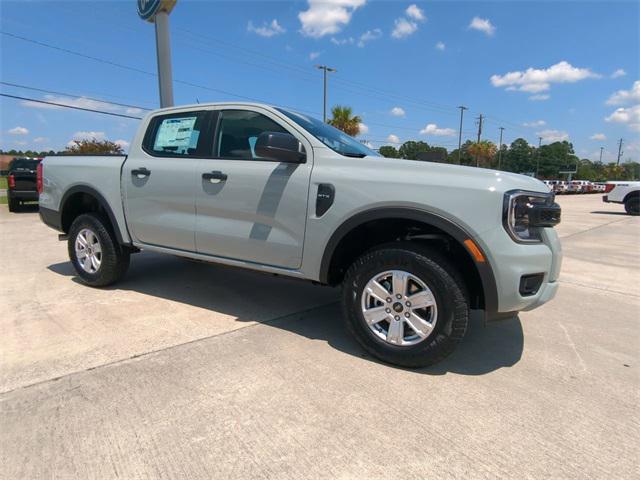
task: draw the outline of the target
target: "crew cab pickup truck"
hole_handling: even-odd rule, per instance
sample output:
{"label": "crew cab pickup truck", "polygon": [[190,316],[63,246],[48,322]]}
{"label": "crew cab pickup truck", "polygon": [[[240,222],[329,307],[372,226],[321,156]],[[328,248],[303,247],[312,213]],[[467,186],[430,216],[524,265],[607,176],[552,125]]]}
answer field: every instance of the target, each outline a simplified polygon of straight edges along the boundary
{"label": "crew cab pickup truck", "polygon": [[7,193],[8,207],[10,212],[16,212],[22,202],[34,201],[38,201],[37,176],[36,172],[42,159],[24,158],[15,158],[9,165],[7,187]]}
{"label": "crew cab pickup truck", "polygon": [[555,297],[561,262],[561,247],[554,227],[560,220],[560,208],[543,182],[524,176],[483,169],[407,160],[384,158],[344,133],[307,115],[260,104],[225,103],[197,105],[153,111],[143,120],[126,156],[55,156],[44,158],[40,218],[68,239],[68,253],[77,273],[89,286],[100,287],[117,282],[126,272],[132,252],[147,250],[303,279],[327,285],[342,285],[343,313],[348,329],[369,353],[387,362],[412,367],[430,365],[451,353],[466,333],[470,309],[483,310],[488,320],[514,316],[518,311],[534,309]]}
{"label": "crew cab pickup truck", "polygon": [[606,195],[603,196],[603,202],[608,203],[616,203],[623,204],[626,212],[630,215],[636,216],[640,215],[640,181],[618,181],[616,182],[607,182],[605,186],[605,190]]}

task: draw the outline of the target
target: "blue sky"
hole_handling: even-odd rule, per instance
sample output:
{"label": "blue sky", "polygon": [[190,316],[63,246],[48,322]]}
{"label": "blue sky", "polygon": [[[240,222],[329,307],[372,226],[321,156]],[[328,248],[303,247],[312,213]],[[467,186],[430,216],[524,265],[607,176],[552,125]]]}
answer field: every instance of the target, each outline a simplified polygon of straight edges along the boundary
{"label": "blue sky", "polygon": [[[475,138],[475,118],[481,113],[487,116],[482,137],[496,142],[502,125],[506,144],[520,136],[535,144],[542,135],[544,144],[561,138],[572,141],[579,156],[597,160],[601,146],[605,147],[604,160],[615,159],[618,138],[624,138],[625,160],[640,160],[639,3],[634,1],[581,2],[523,1],[480,2],[440,1],[418,2],[349,0],[284,2],[262,1],[178,1],[171,22],[176,104],[249,98],[292,107],[322,116],[322,76],[314,64],[326,64],[339,70],[330,76],[329,103],[350,105],[365,123],[361,137],[377,147],[398,141],[422,140],[451,149],[456,148],[460,105],[467,105],[462,139]],[[149,108],[157,108],[158,100],[153,25],[138,19],[134,0],[99,2],[1,2],[1,31],[104,60],[99,62],[0,34],[1,81],[74,95],[51,94],[0,85],[1,92],[138,116],[143,112],[133,108],[99,104],[86,96]],[[58,108],[47,108],[3,97],[0,101],[0,146],[4,149],[61,149],[73,138],[91,136],[129,142],[138,121]],[[116,63],[142,72],[103,62]]]}

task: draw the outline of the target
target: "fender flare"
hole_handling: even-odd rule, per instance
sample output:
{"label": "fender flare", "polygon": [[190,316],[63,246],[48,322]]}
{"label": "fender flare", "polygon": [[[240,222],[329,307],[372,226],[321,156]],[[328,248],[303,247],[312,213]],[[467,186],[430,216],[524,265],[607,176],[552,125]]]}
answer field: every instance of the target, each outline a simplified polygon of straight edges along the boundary
{"label": "fender flare", "polygon": [[328,283],[330,266],[335,250],[345,236],[354,229],[372,220],[391,219],[401,219],[418,221],[440,229],[452,237],[468,252],[463,242],[468,239],[473,240],[485,257],[486,262],[479,262],[473,261],[480,278],[484,294],[486,318],[494,317],[498,309],[498,300],[497,285],[493,270],[486,255],[476,238],[462,227],[449,219],[437,214],[427,211],[412,207],[382,207],[358,213],[344,221],[333,233],[325,247],[321,263],[319,279],[321,283]]}
{"label": "fender flare", "polygon": [[118,223],[114,214],[108,202],[101,193],[100,193],[93,187],[86,185],[75,185],[67,190],[63,196],[60,203],[60,222],[62,227],[62,218],[67,202],[71,196],[77,193],[84,193],[90,195],[95,198],[106,213],[111,224],[118,243],[121,245],[127,244],[122,237]]}

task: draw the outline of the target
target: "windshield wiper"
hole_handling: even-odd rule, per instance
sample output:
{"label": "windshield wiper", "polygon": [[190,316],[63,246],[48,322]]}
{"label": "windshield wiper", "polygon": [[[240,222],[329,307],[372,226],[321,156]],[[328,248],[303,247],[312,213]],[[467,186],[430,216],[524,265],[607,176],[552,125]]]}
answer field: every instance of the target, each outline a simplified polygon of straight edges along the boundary
{"label": "windshield wiper", "polygon": [[348,157],[357,158],[363,158],[367,156],[367,155],[363,153],[347,152],[339,152],[343,155]]}

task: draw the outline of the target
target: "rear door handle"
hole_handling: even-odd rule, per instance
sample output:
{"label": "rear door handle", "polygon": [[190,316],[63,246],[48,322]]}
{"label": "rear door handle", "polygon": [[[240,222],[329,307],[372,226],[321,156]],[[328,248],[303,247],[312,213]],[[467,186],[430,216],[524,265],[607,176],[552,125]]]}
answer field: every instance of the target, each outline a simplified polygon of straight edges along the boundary
{"label": "rear door handle", "polygon": [[208,180],[212,183],[217,183],[224,182],[228,179],[227,175],[219,171],[214,171],[209,173],[204,173],[203,172],[202,177],[204,180]]}
{"label": "rear door handle", "polygon": [[138,178],[142,178],[147,177],[151,174],[151,171],[144,167],[140,168],[131,170],[131,174],[137,176]]}

